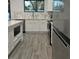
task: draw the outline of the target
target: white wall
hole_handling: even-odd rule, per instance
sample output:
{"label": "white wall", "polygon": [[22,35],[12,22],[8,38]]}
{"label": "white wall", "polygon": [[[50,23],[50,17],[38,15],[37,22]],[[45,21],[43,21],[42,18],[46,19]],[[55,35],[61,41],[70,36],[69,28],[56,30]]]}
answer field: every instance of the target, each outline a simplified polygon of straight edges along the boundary
{"label": "white wall", "polygon": [[[12,0],[10,2],[11,3],[11,19],[33,19],[33,12],[24,12],[24,0]],[[37,18],[39,18],[39,15],[42,15],[41,17],[41,19],[47,19],[45,17],[47,13],[47,11],[52,11],[52,4],[51,4],[52,2],[51,2],[52,0],[46,0],[44,2],[46,2],[44,3],[44,7],[46,7],[44,8],[44,12],[36,12],[34,14],[37,15]],[[36,16],[34,18],[36,18]],[[43,15],[42,14],[43,14]]]}
{"label": "white wall", "polygon": [[[10,1],[11,5],[11,19],[25,19],[26,20],[26,24],[25,25],[26,29],[24,30],[29,31],[47,31],[47,21],[45,21],[49,19],[49,17],[47,11],[51,11],[52,9],[52,3],[51,5],[52,1],[51,3],[52,0],[45,0],[44,3],[45,1],[44,5],[45,3],[44,8],[45,6],[44,11],[45,12],[33,12],[35,13],[31,12],[24,12],[24,0],[12,0]],[[34,16],[34,17],[33,18],[33,16]],[[43,22],[43,20],[44,20],[44,21]]]}

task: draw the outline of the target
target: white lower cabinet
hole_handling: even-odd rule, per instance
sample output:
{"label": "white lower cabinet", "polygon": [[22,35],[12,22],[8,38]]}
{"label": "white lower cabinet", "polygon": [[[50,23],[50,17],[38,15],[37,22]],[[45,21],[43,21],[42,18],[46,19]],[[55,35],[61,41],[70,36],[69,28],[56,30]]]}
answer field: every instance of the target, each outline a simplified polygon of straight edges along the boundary
{"label": "white lower cabinet", "polygon": [[[16,46],[18,42],[23,40],[23,28],[22,23],[18,23],[18,24],[8,27],[8,56]],[[17,28],[16,30],[16,31],[14,29],[16,28],[19,26],[21,28],[18,28],[20,31],[17,31]],[[16,33],[16,37],[14,34]]]}

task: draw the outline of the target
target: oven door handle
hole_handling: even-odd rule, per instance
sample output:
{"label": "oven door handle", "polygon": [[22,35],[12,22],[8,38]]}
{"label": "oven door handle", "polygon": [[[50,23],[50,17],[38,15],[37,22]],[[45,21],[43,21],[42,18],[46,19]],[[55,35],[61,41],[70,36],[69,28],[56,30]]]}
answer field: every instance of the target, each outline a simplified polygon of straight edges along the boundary
{"label": "oven door handle", "polygon": [[[64,37],[63,36],[65,35],[62,36],[59,32],[54,26],[53,29],[53,30],[60,39],[65,47],[70,47],[70,43],[70,39],[68,39]],[[68,42],[65,40],[69,40]]]}

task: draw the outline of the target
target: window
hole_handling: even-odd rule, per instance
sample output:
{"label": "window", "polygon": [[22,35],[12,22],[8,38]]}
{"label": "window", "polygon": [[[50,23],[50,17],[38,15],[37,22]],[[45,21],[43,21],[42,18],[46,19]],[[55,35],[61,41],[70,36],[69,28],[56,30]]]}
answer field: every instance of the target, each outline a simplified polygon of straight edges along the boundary
{"label": "window", "polygon": [[64,6],[64,4],[63,0],[53,0],[53,9],[54,11],[58,11],[58,12],[62,10],[63,10]]}
{"label": "window", "polygon": [[37,12],[40,11],[44,11],[44,0],[24,0],[24,11],[33,11]]}

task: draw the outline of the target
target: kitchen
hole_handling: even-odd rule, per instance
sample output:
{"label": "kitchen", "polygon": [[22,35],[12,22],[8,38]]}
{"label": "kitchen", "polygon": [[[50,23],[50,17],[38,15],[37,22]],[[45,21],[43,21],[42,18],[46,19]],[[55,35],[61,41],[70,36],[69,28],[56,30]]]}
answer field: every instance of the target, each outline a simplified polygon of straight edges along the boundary
{"label": "kitchen", "polygon": [[[9,9],[11,9],[7,12],[9,12],[8,31],[8,35],[9,35],[8,39],[9,51],[8,50],[9,58],[12,59],[10,58],[17,59],[40,59],[38,58],[45,59],[70,59],[70,13],[69,15],[70,11],[70,1],[68,0],[9,0],[9,7],[10,5]],[[23,51],[22,49],[23,47]],[[63,58],[62,56],[63,54]],[[21,54],[22,53],[24,54]]]}

